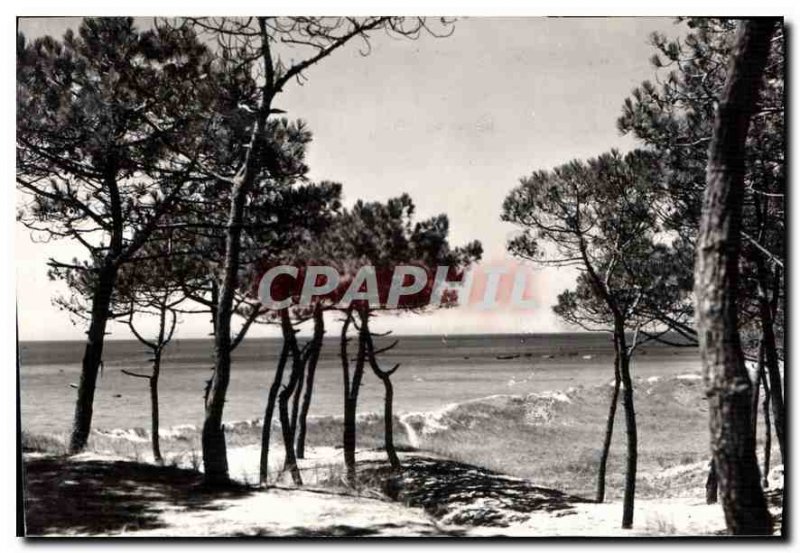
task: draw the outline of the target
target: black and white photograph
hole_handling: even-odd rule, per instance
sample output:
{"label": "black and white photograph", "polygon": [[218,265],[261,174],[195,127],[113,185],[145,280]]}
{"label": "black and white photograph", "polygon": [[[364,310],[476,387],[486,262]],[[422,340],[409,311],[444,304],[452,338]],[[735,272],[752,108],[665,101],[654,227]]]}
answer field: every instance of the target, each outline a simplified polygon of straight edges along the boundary
{"label": "black and white photograph", "polygon": [[632,16],[462,15],[453,3],[444,15],[256,15],[271,10],[266,2],[251,15],[178,15],[202,9],[172,5],[169,15],[29,15],[16,6],[15,181],[5,219],[13,240],[11,322],[16,325],[17,536],[28,538],[458,538],[757,538],[785,541],[784,484],[787,443],[788,238],[786,80],[792,22],[777,10],[770,15]]}

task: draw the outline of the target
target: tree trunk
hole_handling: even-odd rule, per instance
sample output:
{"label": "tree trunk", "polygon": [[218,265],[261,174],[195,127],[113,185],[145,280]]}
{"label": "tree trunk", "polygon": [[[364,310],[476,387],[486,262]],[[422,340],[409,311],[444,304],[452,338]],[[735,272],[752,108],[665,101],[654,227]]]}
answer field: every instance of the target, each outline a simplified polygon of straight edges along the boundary
{"label": "tree trunk", "polygon": [[90,326],[87,335],[87,341],[82,363],[82,368],[70,440],[69,451],[72,455],[83,451],[86,446],[91,429],[93,406],[97,376],[102,359],[106,329],[113,290],[116,281],[117,269],[113,262],[107,260],[100,270],[93,298]]}
{"label": "tree trunk", "polygon": [[719,480],[720,494],[728,531],[732,534],[770,534],[771,522],[759,477],[750,412],[752,385],[745,366],[738,329],[739,258],[741,247],[741,218],[744,195],[745,144],[751,116],[755,106],[775,24],[772,19],[753,19],[743,21],[734,49],[726,83],[720,98],[709,154],[706,191],[698,241],[695,276],[698,334],[709,403],[711,447]]}
{"label": "tree trunk", "polygon": [[294,427],[290,418],[288,405],[304,371],[304,360],[296,339],[296,332],[292,324],[288,310],[284,309],[281,313],[281,326],[285,344],[292,359],[292,366],[288,383],[278,394],[279,417],[281,425],[285,452],[284,471],[290,471],[295,484],[302,486],[302,482],[297,464],[294,447]]}
{"label": "tree trunk", "polygon": [[[759,356],[759,363],[766,363],[771,384],[769,388],[774,395],[772,399],[772,406],[775,424],[775,429],[782,459],[784,452],[785,408],[784,404],[775,330],[775,320],[781,293],[781,286],[780,269],[774,265],[771,274],[761,251],[754,253],[753,258],[756,268],[757,296],[761,334]],[[760,229],[759,240],[763,237],[763,232],[768,216],[768,197],[764,197],[763,204],[758,205],[759,198],[753,199],[758,203],[754,211],[757,223]],[[769,297],[770,277],[772,277],[772,297]],[[757,414],[759,405],[755,404],[754,410]],[[758,387],[759,378],[755,386]]]}
{"label": "tree trunk", "polygon": [[259,481],[261,485],[265,485],[267,481],[269,464],[268,463],[270,438],[275,405],[282,381],[284,369],[287,362],[289,349],[288,344],[284,341],[273,382],[270,388],[263,421],[260,462]]}
{"label": "tree trunk", "polygon": [[605,498],[605,486],[607,462],[611,446],[621,381],[620,374],[620,357],[618,349],[618,345],[615,341],[615,348],[614,373],[614,387],[608,413],[601,457],[598,469],[598,478],[596,500],[597,503],[603,503]]}
{"label": "tree trunk", "polygon": [[222,419],[226,393],[230,376],[230,352],[224,349],[224,345],[217,348],[215,366],[206,404],[205,417],[202,433],[202,451],[206,485],[215,486],[221,486],[229,483],[228,466],[224,430]]}
{"label": "tree trunk", "polygon": [[237,275],[239,267],[239,255],[241,247],[241,236],[247,188],[245,180],[240,180],[233,187],[230,213],[226,236],[225,259],[223,279],[220,288],[214,339],[215,345],[215,362],[214,371],[206,400],[205,418],[202,436],[202,443],[205,478],[208,483],[214,485],[228,483],[229,479],[224,430],[222,420],[225,400],[230,379],[231,357],[231,320],[233,313],[232,306],[237,284]]}
{"label": "tree trunk", "polygon": [[[295,385],[292,389],[293,393],[292,400],[292,407],[290,419],[290,433],[293,438],[293,444],[297,435],[296,431],[298,422],[300,406],[300,399],[304,389],[305,379],[305,361],[300,366]],[[296,451],[293,446],[293,451]]]}
{"label": "tree trunk", "polygon": [[356,447],[356,414],[357,402],[349,397],[345,402],[344,409],[343,451],[346,470],[346,482],[348,486],[355,487],[357,482],[356,465],[355,451]]}
{"label": "tree trunk", "polygon": [[753,383],[753,390],[751,406],[751,425],[753,430],[753,434],[757,437],[757,427],[761,382],[761,374],[764,370],[764,345],[763,341],[759,341],[758,356],[755,376],[755,380]]}
{"label": "tree trunk", "polygon": [[391,377],[387,375],[378,376],[383,383],[385,391],[384,414],[385,438],[385,447],[390,464],[393,469],[401,469],[402,466],[396,452],[393,440],[393,387],[391,381]]}
{"label": "tree trunk", "polygon": [[154,355],[153,370],[149,380],[151,407],[151,437],[154,460],[159,464],[163,464],[163,460],[160,449],[159,422],[159,403],[158,388],[160,373],[161,355],[161,351],[156,351]]}
{"label": "tree trunk", "polygon": [[289,471],[295,484],[299,486],[302,485],[302,478],[297,463],[294,446],[294,436],[289,413],[289,402],[296,387],[298,386],[300,375],[303,371],[303,365],[301,360],[295,357],[289,382],[279,394],[278,402],[279,406],[279,416],[281,424],[285,453],[284,471]]}
{"label": "tree trunk", "polygon": [[627,447],[625,487],[624,491],[622,528],[627,529],[632,528],[633,523],[638,451],[638,440],[634,404],[632,381],[630,373],[630,354],[627,349],[623,332],[620,338],[620,373],[623,390],[623,403],[626,426],[626,439]]}
{"label": "tree trunk", "polygon": [[709,470],[706,485],[706,504],[715,504],[718,500],[718,479],[715,462],[714,462],[713,457],[709,463]]}
{"label": "tree trunk", "polygon": [[769,379],[773,420],[782,461],[784,456],[785,431],[785,410],[774,326],[773,313],[771,303],[767,295],[767,289],[768,273],[762,259],[758,258],[757,263],[758,279],[759,313],[762,335],[761,341],[763,345],[766,369]]}
{"label": "tree trunk", "polygon": [[307,365],[307,370],[305,390],[299,418],[299,425],[297,441],[297,457],[301,459],[305,458],[305,447],[307,431],[307,419],[310,407],[313,391],[314,381],[316,369],[320,355],[325,332],[323,312],[319,304],[315,307],[314,314],[314,334],[312,340],[311,349]]}
{"label": "tree trunk", "polygon": [[763,365],[762,364],[759,378],[764,389],[763,408],[763,412],[765,428],[764,455],[764,462],[762,474],[762,486],[764,489],[768,488],[768,477],[770,468],[771,450],[771,435],[772,429],[770,413],[770,391]]}
{"label": "tree trunk", "polygon": [[357,485],[356,458],[356,420],[358,396],[364,370],[366,341],[364,334],[365,330],[362,326],[359,333],[358,346],[358,351],[352,377],[349,372],[349,360],[347,354],[347,330],[351,316],[350,312],[342,330],[340,355],[344,374],[344,390],[343,453],[346,469],[346,483],[353,488]]}
{"label": "tree trunk", "polygon": [[203,458],[206,482],[213,485],[229,483],[227,458],[222,418],[227,390],[230,378],[231,358],[231,324],[233,300],[238,285],[237,278],[240,266],[241,238],[247,194],[263,167],[274,165],[265,156],[274,156],[269,149],[263,147],[265,132],[274,94],[274,70],[265,18],[258,17],[260,46],[265,75],[265,80],[260,92],[260,102],[245,158],[238,170],[231,186],[231,203],[226,232],[225,258],[215,323],[215,367],[206,400],[205,418],[202,436]]}
{"label": "tree trunk", "polygon": [[393,440],[393,386],[391,382],[391,375],[400,367],[396,364],[391,370],[382,370],[377,361],[372,335],[369,329],[369,310],[365,309],[361,314],[361,325],[362,331],[360,336],[365,342],[365,353],[374,374],[380,379],[384,386],[385,391],[384,412],[384,427],[385,447],[388,459],[392,468],[396,470],[403,468],[401,464],[396,452]]}

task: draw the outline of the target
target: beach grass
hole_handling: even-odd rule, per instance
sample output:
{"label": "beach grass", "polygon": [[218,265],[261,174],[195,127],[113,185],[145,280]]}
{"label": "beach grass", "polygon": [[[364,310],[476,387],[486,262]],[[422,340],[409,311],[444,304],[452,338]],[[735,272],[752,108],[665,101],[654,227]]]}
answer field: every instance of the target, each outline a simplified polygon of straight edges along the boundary
{"label": "beach grass", "polygon": [[[510,400],[489,410],[484,404],[483,410],[456,408],[447,418],[447,429],[424,435],[419,445],[421,450],[433,452],[454,460],[473,464],[506,474],[528,479],[539,485],[594,499],[597,485],[597,474],[612,388],[607,386],[574,389],[561,401],[550,401],[542,408],[532,397],[520,402]],[[635,381],[635,407],[638,431],[637,497],[703,497],[709,457],[708,416],[701,380],[684,376]],[[624,414],[621,403],[617,411],[611,449],[607,465],[606,498],[612,500],[622,498],[626,466],[626,439]],[[759,417],[758,435],[759,457],[763,449],[764,434],[763,417]],[[773,438],[771,455],[773,467],[780,462],[779,450]]]}

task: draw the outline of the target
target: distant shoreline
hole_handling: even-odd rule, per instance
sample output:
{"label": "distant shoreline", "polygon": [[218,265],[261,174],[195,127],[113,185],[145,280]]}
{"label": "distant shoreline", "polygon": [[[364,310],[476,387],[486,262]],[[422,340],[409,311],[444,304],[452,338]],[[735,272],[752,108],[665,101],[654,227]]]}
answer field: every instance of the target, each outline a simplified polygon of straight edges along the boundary
{"label": "distant shoreline", "polygon": [[[503,338],[512,338],[516,337],[529,338],[551,336],[603,336],[607,333],[600,332],[578,331],[565,331],[561,332],[540,332],[518,333],[445,333],[413,334],[403,334],[393,333],[392,336],[396,339],[424,339],[459,338],[480,338],[484,337]],[[55,343],[84,343],[86,340],[76,339],[27,339],[18,341],[20,345]],[[184,338],[175,338],[173,343],[186,342],[212,342],[212,337],[188,337]],[[283,340],[281,336],[270,337],[266,336],[262,337],[250,336],[246,341],[263,341],[278,342]],[[108,337],[105,342],[128,343],[138,343],[135,338],[118,338]],[[325,341],[338,341],[338,336],[328,336]]]}

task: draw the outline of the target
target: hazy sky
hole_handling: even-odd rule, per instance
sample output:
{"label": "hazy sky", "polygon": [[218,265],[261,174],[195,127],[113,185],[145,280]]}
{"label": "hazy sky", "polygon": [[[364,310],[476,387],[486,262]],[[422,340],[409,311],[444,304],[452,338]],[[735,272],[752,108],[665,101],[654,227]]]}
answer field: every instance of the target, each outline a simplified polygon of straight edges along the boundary
{"label": "hazy sky", "polygon": [[[315,136],[308,157],[312,178],[343,182],[345,201],[384,199],[407,192],[414,198],[419,218],[447,212],[451,223],[451,244],[481,239],[487,261],[505,260],[505,243],[514,228],[499,221],[503,199],[523,175],[577,158],[596,155],[612,147],[627,149],[635,145],[632,139],[620,136],[615,125],[623,101],[634,86],[653,75],[647,38],[653,30],[677,37],[683,30],[669,18],[605,18],[583,19],[507,18],[476,18],[458,20],[453,36],[443,39],[399,40],[376,34],[369,57],[360,56],[357,45],[340,52],[308,71],[305,86],[290,85],[274,105],[307,121]],[[418,316],[382,317],[398,333],[556,332],[568,329],[550,311],[557,294],[571,284],[574,274],[553,269],[533,269],[531,284],[539,308],[526,311],[495,310],[489,313],[459,308]],[[85,329],[51,305],[51,298],[65,288],[46,279],[46,260],[51,257],[72,259],[83,251],[67,242],[33,244],[25,228],[17,224],[17,288],[20,339],[82,339]],[[61,34],[78,19],[21,19],[19,28],[28,35]],[[207,337],[210,327],[206,316],[185,316],[178,337]],[[111,338],[130,337],[124,326],[113,324]],[[256,328],[254,335],[273,335],[272,329]]]}

